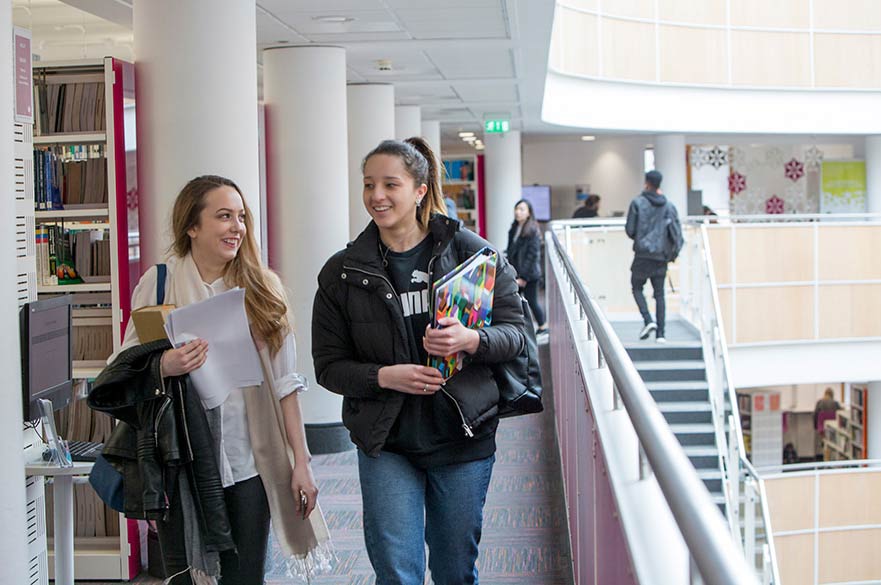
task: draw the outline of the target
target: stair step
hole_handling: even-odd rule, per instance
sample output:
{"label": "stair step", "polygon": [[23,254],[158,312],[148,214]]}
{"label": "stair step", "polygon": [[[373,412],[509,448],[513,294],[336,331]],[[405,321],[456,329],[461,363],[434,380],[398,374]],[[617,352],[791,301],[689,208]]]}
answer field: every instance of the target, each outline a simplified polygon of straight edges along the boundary
{"label": "stair step", "polygon": [[718,450],[715,445],[710,446],[700,445],[687,445],[682,448],[692,464],[698,471],[705,469],[718,469],[719,463],[719,457]]}
{"label": "stair step", "polygon": [[703,349],[700,343],[669,343],[664,345],[658,345],[648,346],[644,345],[624,346],[632,361],[653,361],[676,360],[703,360]]}
{"label": "stair step", "polygon": [[715,437],[714,428],[711,423],[701,423],[697,424],[691,423],[686,423],[682,424],[671,424],[670,427],[679,441],[681,445],[715,445]]}
{"label": "stair step", "polygon": [[692,423],[712,423],[712,414],[711,405],[706,401],[656,401],[660,410],[669,424]]}
{"label": "stair step", "polygon": [[647,383],[661,381],[705,381],[704,361],[700,360],[660,360],[658,361],[639,361],[634,363],[642,379]]}

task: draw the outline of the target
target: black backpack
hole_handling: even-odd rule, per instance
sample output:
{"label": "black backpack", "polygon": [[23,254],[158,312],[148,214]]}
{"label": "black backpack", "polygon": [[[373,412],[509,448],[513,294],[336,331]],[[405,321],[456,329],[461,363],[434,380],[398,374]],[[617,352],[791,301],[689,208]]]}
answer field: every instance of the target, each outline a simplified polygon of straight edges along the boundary
{"label": "black backpack", "polygon": [[500,393],[499,416],[503,418],[542,412],[543,406],[541,401],[542,389],[541,373],[536,336],[532,325],[532,312],[526,299],[520,295],[523,310],[525,343],[520,353],[512,360],[491,365]]}

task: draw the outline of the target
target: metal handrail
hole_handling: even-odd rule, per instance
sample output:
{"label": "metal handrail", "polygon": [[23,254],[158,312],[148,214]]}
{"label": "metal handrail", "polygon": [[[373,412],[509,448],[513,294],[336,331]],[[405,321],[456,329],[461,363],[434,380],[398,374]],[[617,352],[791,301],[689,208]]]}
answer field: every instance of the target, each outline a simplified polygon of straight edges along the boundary
{"label": "metal handrail", "polygon": [[[733,379],[731,374],[730,361],[726,342],[726,334],[723,321],[720,317],[721,313],[721,305],[718,294],[718,289],[709,241],[707,226],[705,222],[699,226],[705,266],[712,298],[712,315],[715,320],[721,347],[722,372],[728,392],[728,399],[732,414],[730,433],[733,437],[737,461],[728,461],[727,472],[734,475],[734,480],[739,482],[741,473],[751,476],[755,481],[759,491],[765,535],[770,557],[770,566],[774,585],[779,585],[780,581],[775,545],[771,531],[770,515],[767,505],[764,482],[747,458]],[[731,501],[730,505],[739,507],[739,501]],[[739,514],[732,516],[738,518]]]}
{"label": "metal handrail", "polygon": [[742,585],[757,582],[755,575],[734,543],[707,490],[697,475],[678,441],[663,417],[619,339],[597,303],[588,293],[578,275],[567,252],[560,242],[555,232],[551,229],[550,234],[559,259],[571,277],[574,292],[595,334],[600,350],[641,445],[693,559],[704,581],[711,585]]}

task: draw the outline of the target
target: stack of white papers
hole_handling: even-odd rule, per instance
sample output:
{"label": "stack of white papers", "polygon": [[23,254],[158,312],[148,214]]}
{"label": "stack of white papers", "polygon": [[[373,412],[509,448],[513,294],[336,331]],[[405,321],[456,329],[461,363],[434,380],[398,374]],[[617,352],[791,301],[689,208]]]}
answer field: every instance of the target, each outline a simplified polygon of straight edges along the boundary
{"label": "stack of white papers", "polygon": [[243,288],[236,288],[200,302],[173,310],[166,319],[165,328],[169,339],[176,348],[188,341],[199,339],[207,340],[209,346],[205,363],[189,374],[206,410],[221,405],[233,389],[257,385],[263,383],[263,374],[258,353],[250,334],[244,302],[245,292]]}

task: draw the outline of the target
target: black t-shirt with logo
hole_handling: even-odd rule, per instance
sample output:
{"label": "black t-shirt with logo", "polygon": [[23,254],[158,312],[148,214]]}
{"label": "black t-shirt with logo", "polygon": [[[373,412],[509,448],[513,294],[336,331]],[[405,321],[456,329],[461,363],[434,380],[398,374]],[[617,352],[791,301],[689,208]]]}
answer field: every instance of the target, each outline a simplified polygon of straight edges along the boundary
{"label": "black t-shirt with logo", "polygon": [[427,363],[427,353],[423,347],[422,341],[425,329],[430,321],[430,306],[429,297],[430,287],[428,269],[432,253],[433,238],[429,235],[413,248],[404,252],[394,252],[389,250],[385,256],[388,263],[387,270],[395,290],[398,294],[408,328],[411,345],[420,357],[419,363],[423,365]]}
{"label": "black t-shirt with logo", "polygon": [[[384,449],[405,456],[417,467],[426,468],[481,459],[492,455],[495,451],[494,433],[490,429],[474,438],[465,438],[449,397],[441,391],[429,396],[407,395],[401,411],[389,434]],[[409,341],[419,359],[419,365],[426,365],[428,356],[423,346],[424,333],[431,320],[430,296],[431,288],[428,270],[432,255],[434,239],[429,235],[413,249],[398,253],[388,250],[385,256],[388,263],[387,272],[399,298],[407,327]]]}

